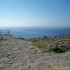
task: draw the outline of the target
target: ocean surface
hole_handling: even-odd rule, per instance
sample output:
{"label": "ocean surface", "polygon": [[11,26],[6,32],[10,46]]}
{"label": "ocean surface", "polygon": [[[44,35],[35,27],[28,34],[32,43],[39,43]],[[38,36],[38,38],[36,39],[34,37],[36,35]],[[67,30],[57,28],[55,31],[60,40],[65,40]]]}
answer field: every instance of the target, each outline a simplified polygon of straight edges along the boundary
{"label": "ocean surface", "polygon": [[24,27],[20,28],[0,28],[0,30],[10,30],[10,33],[15,37],[19,38],[21,35],[21,37],[26,39],[33,38],[41,37],[46,36],[50,37],[58,35],[69,34],[70,34],[70,28],[57,28],[43,27]]}

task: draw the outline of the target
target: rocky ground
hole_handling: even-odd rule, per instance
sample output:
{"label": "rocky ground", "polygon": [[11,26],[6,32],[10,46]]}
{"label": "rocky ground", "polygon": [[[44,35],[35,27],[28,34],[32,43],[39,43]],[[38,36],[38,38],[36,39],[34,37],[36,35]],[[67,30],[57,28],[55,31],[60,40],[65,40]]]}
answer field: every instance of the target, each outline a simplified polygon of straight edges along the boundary
{"label": "rocky ground", "polygon": [[69,52],[61,53],[57,54],[59,53],[52,53],[51,55],[48,53],[42,53],[42,51],[35,47],[33,47],[31,42],[26,40],[17,39],[11,36],[4,36],[3,38],[7,40],[5,40],[0,42],[0,70],[70,70],[70,50]]}

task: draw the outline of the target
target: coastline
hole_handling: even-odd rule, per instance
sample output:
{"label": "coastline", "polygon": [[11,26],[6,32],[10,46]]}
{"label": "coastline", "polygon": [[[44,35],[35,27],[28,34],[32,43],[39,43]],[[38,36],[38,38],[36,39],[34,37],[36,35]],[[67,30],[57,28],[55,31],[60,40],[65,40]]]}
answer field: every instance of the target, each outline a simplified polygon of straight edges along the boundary
{"label": "coastline", "polygon": [[15,37],[19,38],[21,36],[23,38],[29,39],[32,38],[36,38],[45,36],[50,37],[57,36],[65,34],[66,36],[66,34],[70,34],[70,28],[65,27],[61,28],[62,27],[58,28],[60,27],[53,28],[55,27],[33,27],[35,28],[31,27],[33,28],[27,27],[22,27],[24,28],[20,27],[22,28],[18,27],[13,28],[15,27],[11,28],[4,28],[0,30],[10,30],[10,33]]}

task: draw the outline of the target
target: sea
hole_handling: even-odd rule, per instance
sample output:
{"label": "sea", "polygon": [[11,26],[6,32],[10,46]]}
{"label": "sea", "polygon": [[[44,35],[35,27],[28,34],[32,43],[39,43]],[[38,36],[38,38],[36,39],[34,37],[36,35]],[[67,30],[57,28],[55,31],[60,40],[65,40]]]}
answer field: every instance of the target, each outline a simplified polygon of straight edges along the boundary
{"label": "sea", "polygon": [[12,35],[17,38],[20,38],[21,37],[26,39],[35,38],[46,36],[49,37],[61,35],[66,34],[64,35],[69,34],[70,34],[70,27],[8,27],[6,28],[0,28],[0,30],[10,30],[11,35]]}

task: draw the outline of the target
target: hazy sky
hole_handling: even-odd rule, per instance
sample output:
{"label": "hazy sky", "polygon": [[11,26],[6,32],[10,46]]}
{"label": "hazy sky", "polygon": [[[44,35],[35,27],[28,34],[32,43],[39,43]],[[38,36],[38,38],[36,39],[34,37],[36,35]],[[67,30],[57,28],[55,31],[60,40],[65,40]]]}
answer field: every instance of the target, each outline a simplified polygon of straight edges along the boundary
{"label": "hazy sky", "polygon": [[0,27],[5,27],[10,26],[8,27],[12,26],[10,27],[15,26],[70,26],[70,0],[0,0]]}

